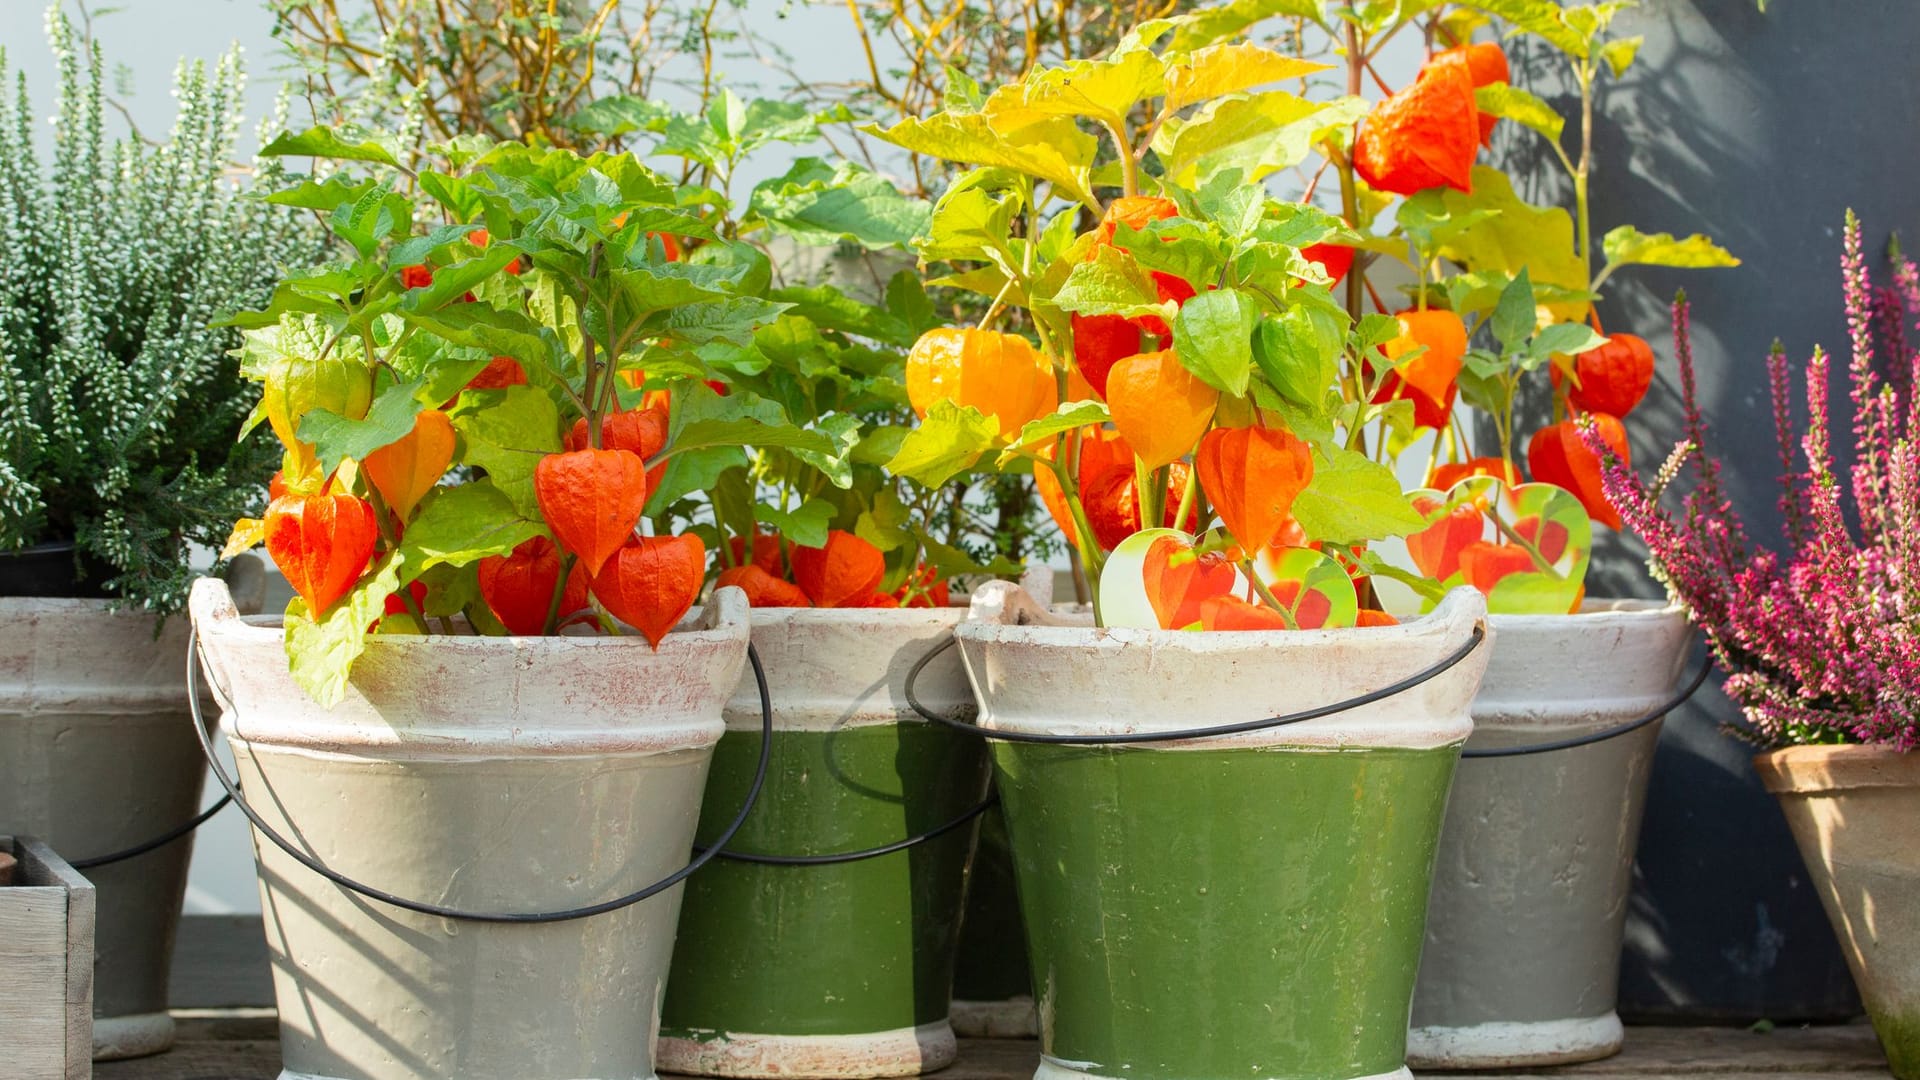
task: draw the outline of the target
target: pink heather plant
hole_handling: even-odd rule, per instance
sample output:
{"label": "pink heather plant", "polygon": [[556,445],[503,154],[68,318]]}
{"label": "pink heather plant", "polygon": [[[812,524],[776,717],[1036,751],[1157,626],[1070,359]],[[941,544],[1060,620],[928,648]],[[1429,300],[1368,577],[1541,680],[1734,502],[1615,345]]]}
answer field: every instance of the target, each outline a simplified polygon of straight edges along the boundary
{"label": "pink heather plant", "polygon": [[[1704,453],[1705,425],[1697,405],[1684,294],[1674,304],[1675,341],[1682,379],[1686,436],[1649,484],[1609,455],[1604,489],[1628,526],[1648,542],[1653,573],[1690,606],[1726,676],[1725,689],[1752,725],[1744,734],[1765,745],[1862,742],[1909,750],[1920,744],[1920,400],[1914,392],[1920,356],[1907,345],[1908,318],[1920,310],[1920,271],[1895,249],[1893,287],[1875,288],[1861,256],[1859,221],[1848,212],[1842,266],[1852,355],[1849,371],[1855,465],[1844,483],[1831,454],[1827,354],[1816,348],[1806,370],[1808,430],[1795,438],[1789,365],[1777,342],[1767,364],[1783,470],[1779,505],[1790,550],[1785,555],[1754,547],[1723,492],[1718,463]],[[1695,483],[1675,515],[1659,505],[1660,498],[1691,456]],[[1588,444],[1604,455],[1604,447],[1590,430]],[[1842,505],[1851,496],[1853,522]]]}

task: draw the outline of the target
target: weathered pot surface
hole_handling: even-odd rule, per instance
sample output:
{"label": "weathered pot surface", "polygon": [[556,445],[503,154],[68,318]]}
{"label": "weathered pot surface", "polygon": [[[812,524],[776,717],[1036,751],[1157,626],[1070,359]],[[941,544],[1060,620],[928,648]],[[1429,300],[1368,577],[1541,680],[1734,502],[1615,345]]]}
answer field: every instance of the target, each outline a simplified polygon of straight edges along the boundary
{"label": "weathered pot surface", "polygon": [[[994,744],[993,750],[1032,954],[1043,1059],[1038,1078],[1148,1080],[1233,1080],[1253,1076],[1403,1077],[1406,1028],[1436,837],[1459,747],[1471,730],[1468,708],[1487,656],[1483,646],[1434,679],[1370,704],[1295,725],[1206,739],[1109,746]],[[1151,733],[1256,719],[1343,701],[1407,678],[1463,647],[1484,617],[1484,600],[1470,591],[1452,593],[1433,615],[1392,628],[1335,631],[1191,633],[1068,625],[1011,590],[977,596],[974,618],[955,630],[985,728],[1051,734]]]}
{"label": "weathered pot surface", "polygon": [[[947,1018],[962,897],[975,828],[969,824],[911,849],[853,863],[815,866],[776,866],[720,861],[689,881],[657,1053],[662,1070],[711,1076],[843,1078],[905,1076],[951,1064],[957,1045]],[[883,846],[954,819],[983,798],[988,780],[987,754],[979,740],[929,724],[913,713],[905,698],[906,677],[914,664],[947,639],[966,611],[949,608],[869,610],[761,609],[754,611],[753,641],[765,667],[777,726],[771,770],[760,803],[730,847],[759,854],[815,855]],[[755,769],[761,726],[758,686],[743,680],[726,709],[728,732],[716,752],[699,839],[706,843],[731,819]],[[951,714],[964,711],[971,699],[956,655],[949,651],[923,670],[914,690],[924,705]]]}
{"label": "weathered pot surface", "polygon": [[[39,835],[70,861],[83,860],[139,845],[190,819],[198,809],[205,772],[185,703],[186,618],[174,617],[158,627],[151,613],[112,610],[107,600],[0,597],[0,831]],[[84,871],[98,891],[94,966],[94,1058],[101,1060],[137,1057],[166,1050],[174,1042],[174,1024],[167,1012],[168,971],[186,885],[193,839],[189,836],[141,855]]]}
{"label": "weathered pot surface", "polygon": [[1920,849],[1915,846],[1915,824],[1920,821],[1920,754],[1862,745],[1796,746],[1759,755],[1753,761],[1764,786],[1777,797],[1837,934],[1892,1071],[1901,1080],[1920,1080]]}
{"label": "weathered pot surface", "polygon": [[[1598,744],[1534,755],[1463,760],[1454,781],[1437,861],[1409,1042],[1409,1062],[1418,1068],[1487,1068],[1570,1063],[1610,1056],[1622,1046],[1623,1029],[1615,1010],[1621,943],[1635,849],[1659,727],[1658,723]],[[1671,696],[1686,659],[1690,628],[1679,606],[1649,601],[1589,601],[1578,616],[1491,616],[1496,641],[1473,708],[1475,727],[1468,749],[1520,746],[1595,733],[1641,717]]]}
{"label": "weathered pot surface", "polygon": [[[744,670],[749,618],[743,593],[721,589],[701,620],[667,637],[656,652],[638,637],[378,636],[360,658],[347,699],[330,711],[313,704],[290,680],[280,631],[266,620],[241,621],[217,584],[202,581],[193,592],[193,611],[211,680],[220,695],[244,791],[267,822],[337,871],[404,896],[467,910],[531,913],[591,905],[642,887],[685,865],[712,749],[725,727],[720,711]],[[682,887],[608,914],[536,926],[474,923],[418,915],[352,895],[306,869],[256,833],[263,910],[279,1008],[285,1080],[649,1078],[654,1075],[652,1045]]]}

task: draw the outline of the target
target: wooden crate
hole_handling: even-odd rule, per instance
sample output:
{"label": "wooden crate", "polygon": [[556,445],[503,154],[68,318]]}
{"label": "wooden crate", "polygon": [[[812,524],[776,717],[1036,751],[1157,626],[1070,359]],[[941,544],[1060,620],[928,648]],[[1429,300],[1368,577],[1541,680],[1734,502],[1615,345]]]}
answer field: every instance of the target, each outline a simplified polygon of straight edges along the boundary
{"label": "wooden crate", "polygon": [[41,842],[32,838],[0,836],[0,851],[12,854],[18,862],[11,886],[0,886],[0,1074],[12,1080],[89,1080],[92,1075],[92,984],[95,914],[94,886]]}

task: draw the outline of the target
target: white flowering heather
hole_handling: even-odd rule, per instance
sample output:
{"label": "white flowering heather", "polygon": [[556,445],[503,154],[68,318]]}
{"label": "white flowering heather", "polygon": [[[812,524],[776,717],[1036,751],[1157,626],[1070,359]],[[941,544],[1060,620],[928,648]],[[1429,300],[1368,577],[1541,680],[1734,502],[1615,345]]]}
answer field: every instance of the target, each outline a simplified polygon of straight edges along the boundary
{"label": "white flowering heather", "polygon": [[52,159],[43,166],[32,149],[33,114],[22,75],[9,101],[6,56],[0,53],[0,308],[0,552],[69,539],[113,571],[106,587],[129,601],[164,612],[177,609],[187,594],[189,542],[219,546],[234,518],[258,499],[273,453],[264,440],[235,441],[257,393],[241,380],[227,352],[239,344],[238,332],[209,325],[228,312],[263,303],[282,266],[307,264],[318,252],[316,231],[285,210],[244,194],[229,172],[245,77],[236,51],[208,71],[204,64],[182,65],[175,75],[178,118],[164,145],[108,137],[102,124],[102,62],[98,49],[82,50],[58,9],[48,15],[48,35],[60,70]]}

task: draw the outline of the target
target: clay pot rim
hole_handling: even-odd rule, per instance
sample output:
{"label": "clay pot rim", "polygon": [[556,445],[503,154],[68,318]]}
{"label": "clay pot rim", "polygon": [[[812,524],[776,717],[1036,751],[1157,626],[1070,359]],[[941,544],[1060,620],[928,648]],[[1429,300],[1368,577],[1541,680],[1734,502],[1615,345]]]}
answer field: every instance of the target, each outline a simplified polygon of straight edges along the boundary
{"label": "clay pot rim", "polygon": [[1583,629],[1601,629],[1617,626],[1625,628],[1686,617],[1688,609],[1678,601],[1637,598],[1587,598],[1578,612],[1559,614],[1526,614],[1492,613],[1487,617],[1498,632],[1522,632],[1563,630],[1577,623]]}
{"label": "clay pot rim", "polygon": [[1851,789],[1920,787],[1920,752],[1903,752],[1885,746],[1858,744],[1796,745],[1758,754],[1753,759],[1754,768],[1766,790],[1777,795],[1811,795]]}

